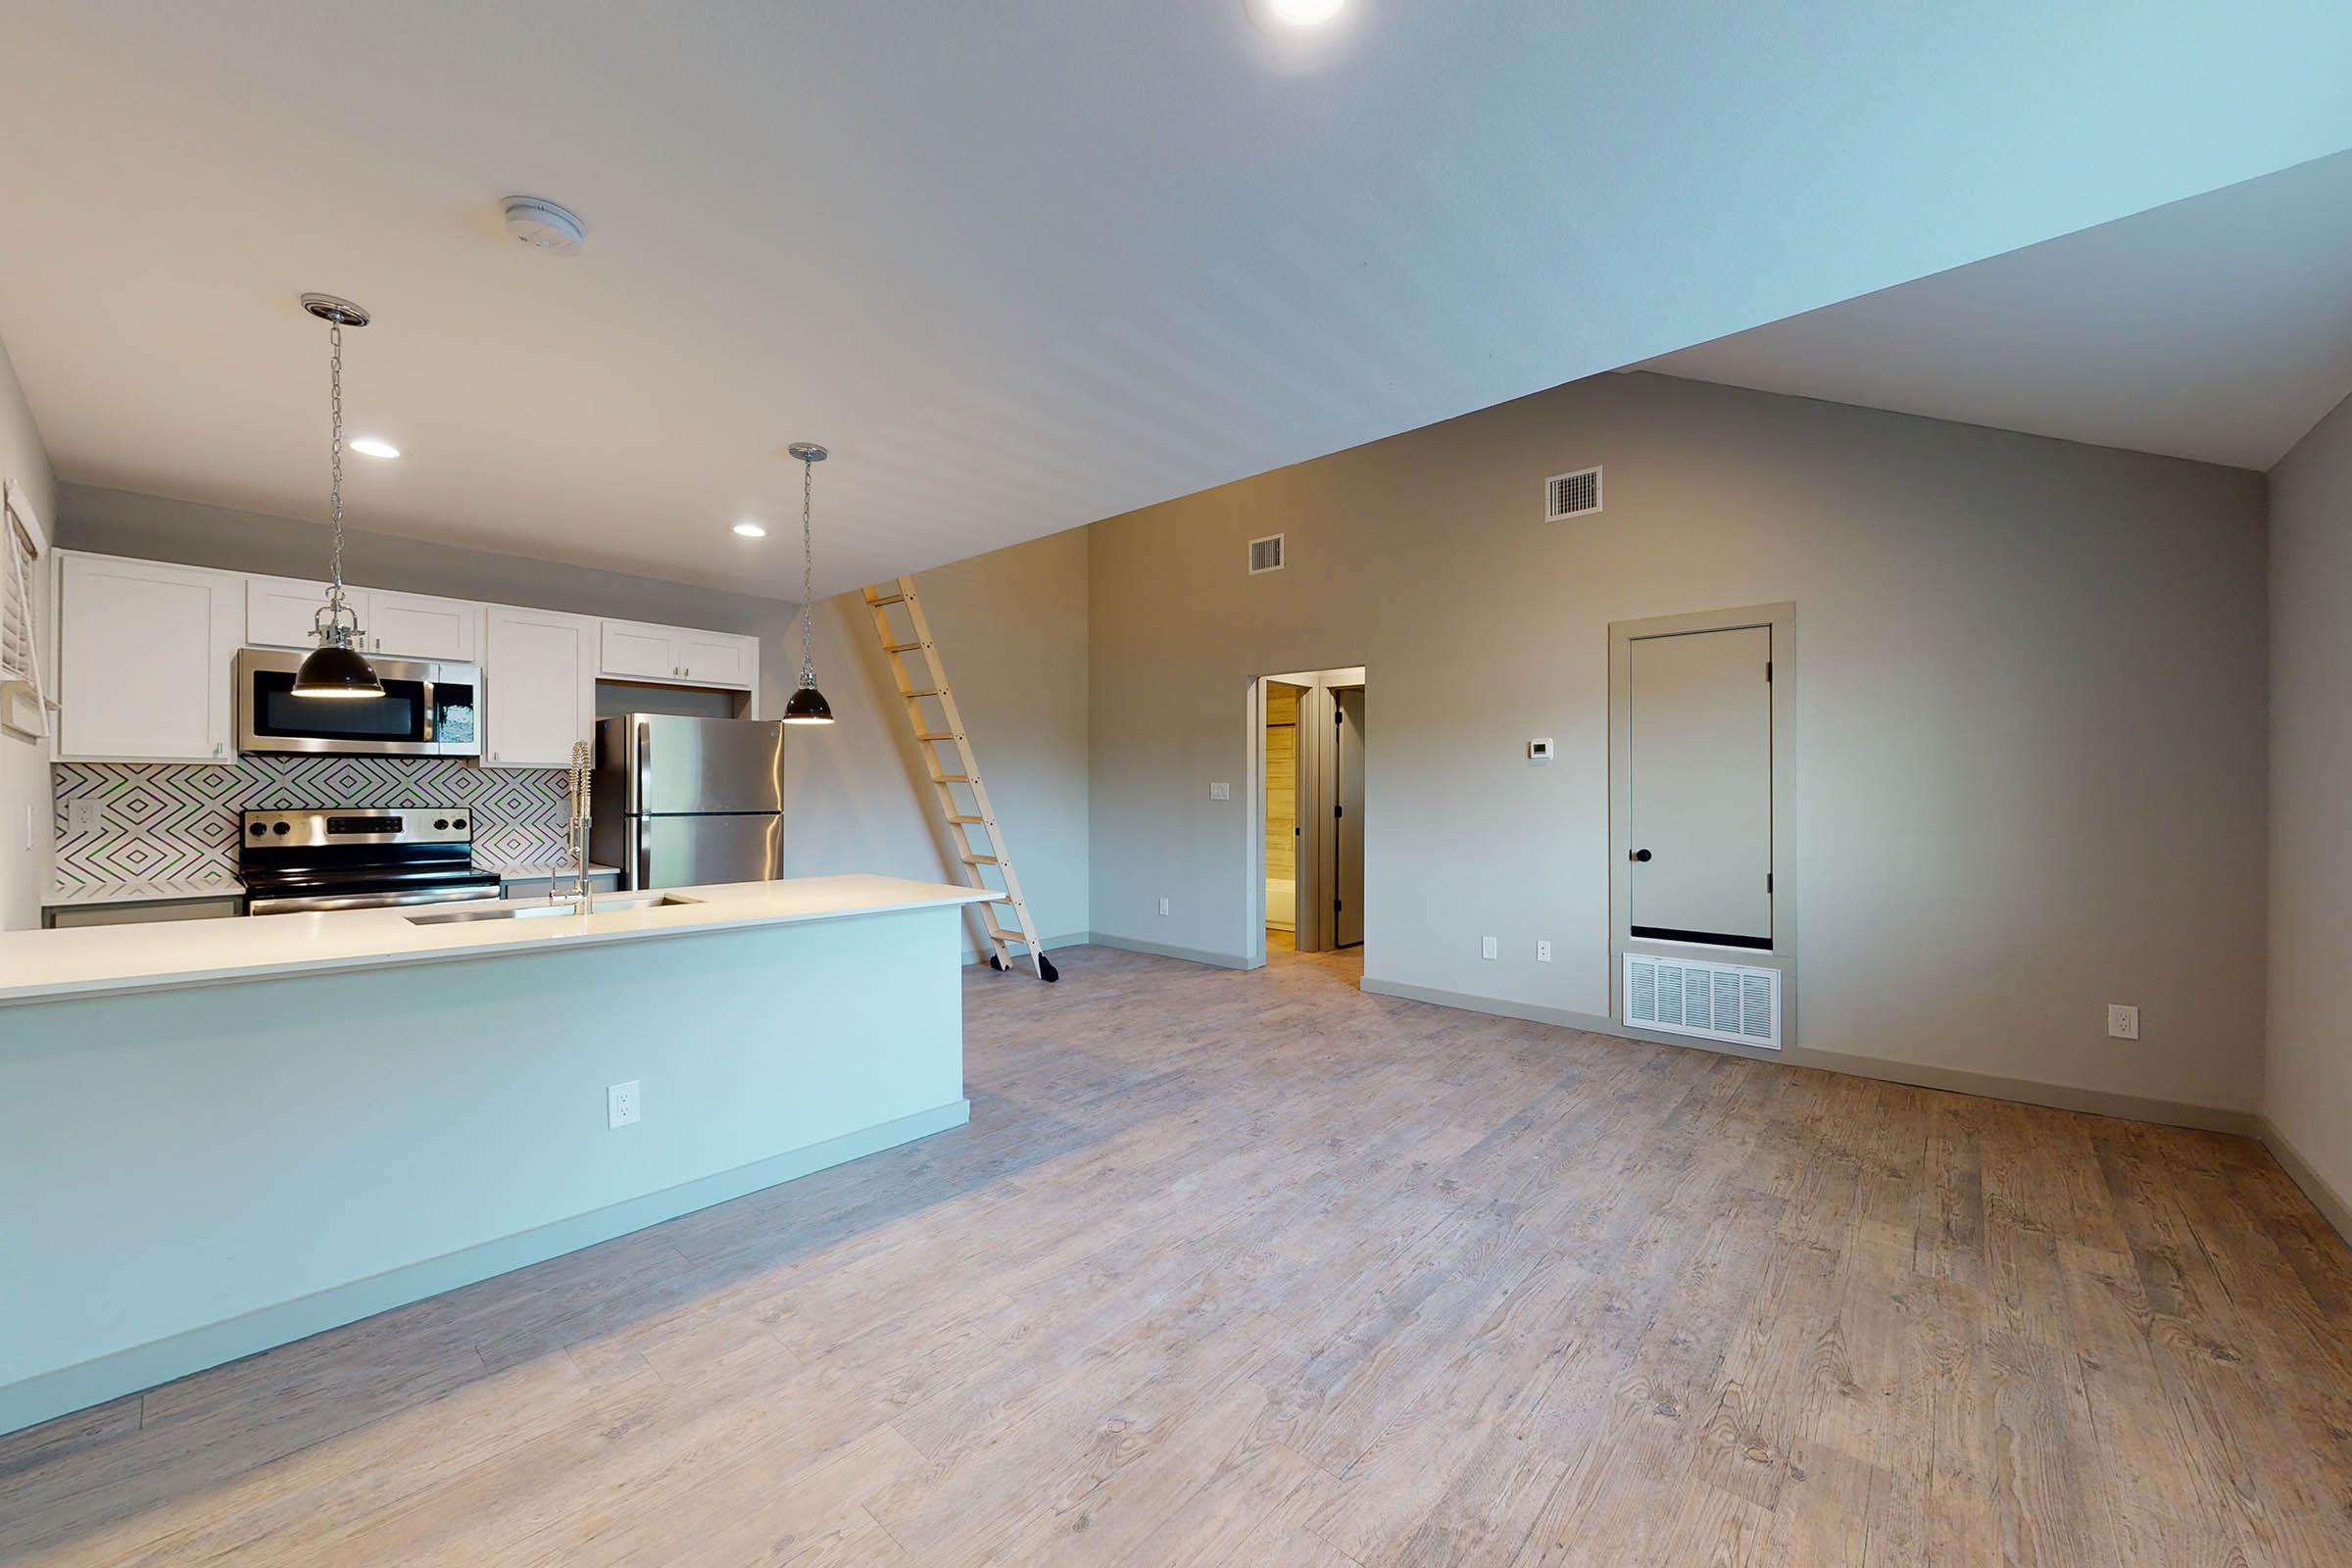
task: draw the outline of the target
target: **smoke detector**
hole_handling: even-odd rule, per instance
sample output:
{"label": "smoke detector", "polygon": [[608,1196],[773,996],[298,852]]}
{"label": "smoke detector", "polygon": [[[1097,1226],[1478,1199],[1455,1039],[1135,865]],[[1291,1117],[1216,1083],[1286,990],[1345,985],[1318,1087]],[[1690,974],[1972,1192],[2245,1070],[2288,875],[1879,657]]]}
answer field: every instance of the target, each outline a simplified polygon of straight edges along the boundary
{"label": "smoke detector", "polygon": [[503,205],[506,231],[525,245],[552,255],[570,257],[581,252],[586,230],[582,220],[566,208],[543,198],[518,195],[507,198]]}

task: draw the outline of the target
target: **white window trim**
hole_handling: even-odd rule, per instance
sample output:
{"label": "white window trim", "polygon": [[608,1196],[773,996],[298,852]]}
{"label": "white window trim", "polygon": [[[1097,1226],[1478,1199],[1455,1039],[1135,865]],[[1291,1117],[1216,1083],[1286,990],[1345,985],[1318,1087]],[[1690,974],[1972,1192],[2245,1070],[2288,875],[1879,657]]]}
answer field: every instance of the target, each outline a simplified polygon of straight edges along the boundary
{"label": "white window trim", "polygon": [[45,577],[44,558],[50,553],[49,538],[24,487],[13,479],[4,484],[5,511],[0,513],[0,599],[12,601],[24,632],[22,668],[0,662],[0,728],[30,738],[45,739],[51,734],[50,715],[57,708],[43,678],[40,643],[46,632],[41,590]]}

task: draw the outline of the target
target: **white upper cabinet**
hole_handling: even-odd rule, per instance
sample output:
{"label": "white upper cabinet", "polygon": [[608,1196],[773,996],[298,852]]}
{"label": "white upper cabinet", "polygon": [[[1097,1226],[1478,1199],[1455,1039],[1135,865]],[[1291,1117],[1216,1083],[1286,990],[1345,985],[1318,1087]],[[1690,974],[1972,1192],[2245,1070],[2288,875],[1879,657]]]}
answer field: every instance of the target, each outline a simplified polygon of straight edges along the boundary
{"label": "white upper cabinet", "polygon": [[57,756],[64,760],[235,762],[232,661],[246,634],[246,579],[234,573],[107,557],[66,555],[61,558],[59,635],[60,715]]}
{"label": "white upper cabinet", "polygon": [[[482,607],[473,602],[347,586],[345,598],[360,620],[364,652],[422,660],[473,662],[480,659]],[[259,645],[307,648],[315,643],[315,616],[325,601],[329,586],[323,582],[258,576],[246,579],[245,641]]]}
{"label": "white upper cabinet", "polygon": [[481,659],[483,606],[471,602],[369,589],[362,612],[368,651],[419,660],[475,662]]}
{"label": "white upper cabinet", "polygon": [[574,742],[593,741],[599,623],[594,618],[496,605],[488,608],[484,667],[486,718],[484,763],[496,767],[562,767],[568,764]]}
{"label": "white upper cabinet", "polygon": [[729,634],[685,631],[678,634],[677,645],[683,678],[697,684],[747,688],[755,684],[757,640]]}
{"label": "white upper cabinet", "polygon": [[[325,583],[275,577],[255,576],[245,579],[244,641],[254,645],[304,648],[316,645],[314,614],[323,606],[329,586]],[[355,610],[361,609],[362,593],[347,589]]]}
{"label": "white upper cabinet", "polygon": [[603,623],[600,673],[611,678],[748,689],[757,683],[757,639],[738,635],[608,619]]}
{"label": "white upper cabinet", "polygon": [[615,678],[671,681],[680,678],[681,667],[676,657],[674,636],[669,628],[619,621],[603,621],[600,673]]}

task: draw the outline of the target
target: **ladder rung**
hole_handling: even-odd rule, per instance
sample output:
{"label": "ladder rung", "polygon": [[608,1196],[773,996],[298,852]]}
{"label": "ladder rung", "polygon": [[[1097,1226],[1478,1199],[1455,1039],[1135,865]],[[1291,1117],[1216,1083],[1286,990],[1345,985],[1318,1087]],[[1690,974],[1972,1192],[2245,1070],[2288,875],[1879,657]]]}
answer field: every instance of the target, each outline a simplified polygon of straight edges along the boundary
{"label": "ladder rung", "polygon": [[917,732],[916,739],[920,742],[941,742],[956,740],[962,738],[958,732]]}
{"label": "ladder rung", "polygon": [[903,689],[901,696],[910,699],[941,696],[945,694],[945,688]]}
{"label": "ladder rung", "polygon": [[969,784],[975,782],[974,776],[958,774],[932,774],[933,781],[940,784],[960,783]]}
{"label": "ladder rung", "polygon": [[903,594],[894,594],[883,596],[872,596],[869,591],[867,599],[868,604],[876,607],[902,603],[909,596]]}
{"label": "ladder rung", "polygon": [[988,820],[985,816],[951,813],[946,817],[950,823],[958,824],[984,824]]}
{"label": "ladder rung", "polygon": [[974,865],[1000,865],[1004,862],[1000,858],[992,856],[967,856],[961,857],[963,863]]}
{"label": "ladder rung", "polygon": [[988,933],[994,940],[1002,942],[1012,942],[1032,946],[1039,946],[1018,931],[1004,929],[992,923],[988,927]]}
{"label": "ladder rung", "polygon": [[928,647],[929,644],[921,642],[909,642],[906,643],[885,644],[885,652],[893,654],[899,654]]}

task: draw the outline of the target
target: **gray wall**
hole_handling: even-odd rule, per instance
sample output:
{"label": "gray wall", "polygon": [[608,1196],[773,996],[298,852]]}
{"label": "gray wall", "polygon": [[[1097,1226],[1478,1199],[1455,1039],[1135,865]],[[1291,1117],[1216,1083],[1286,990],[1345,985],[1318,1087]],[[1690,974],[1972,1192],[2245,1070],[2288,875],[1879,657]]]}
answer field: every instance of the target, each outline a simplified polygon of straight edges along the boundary
{"label": "gray wall", "polygon": [[[0,929],[25,929],[39,925],[41,901],[49,882],[53,841],[46,742],[0,729]],[[14,480],[24,487],[45,527],[59,529],[56,488],[48,459],[5,349],[0,347],[0,480]],[[44,580],[52,575],[44,564]]]}
{"label": "gray wall", "polygon": [[2341,1201],[2352,1195],[2352,1036],[2339,996],[2344,975],[2352,972],[2352,401],[2346,401],[2296,446],[2271,474],[2270,946],[2265,1108],[2271,1122]]}
{"label": "gray wall", "polygon": [[[1078,528],[920,573],[916,584],[1041,937],[1082,940],[1089,929],[1088,530]],[[789,792],[796,813],[785,865],[791,876],[872,870],[931,879],[962,880],[862,596],[851,593],[822,604],[817,621],[816,668],[838,719],[832,728],[797,733],[788,749]],[[967,917],[967,938],[977,953],[977,915]]]}
{"label": "gray wall", "polygon": [[[1248,950],[1248,690],[1252,676],[1287,669],[1368,664],[1367,977],[1530,1006],[1604,1015],[1608,1007],[1606,627],[1615,620],[1788,600],[1797,604],[1797,830],[1781,862],[1801,869],[1800,1043],[1828,1052],[2244,1111],[2259,1096],[2264,914],[2265,564],[2263,478],[2247,472],[1650,375],[1608,375],[1107,521],[1091,530],[1092,923],[1108,936],[1241,957]],[[1542,522],[1542,479],[1595,462],[1606,466],[1606,514],[1579,524]],[[1245,540],[1288,533],[1288,570],[1245,576]],[[2141,1041],[2105,1038],[2106,1003],[2141,1005]],[[1523,742],[1555,736],[1559,760],[1531,768]],[[1501,937],[1502,960],[1478,957],[1484,934]],[[1537,937],[1555,941],[1555,962],[1533,961]],[[1236,784],[1231,804],[1206,798],[1215,779]]]}

